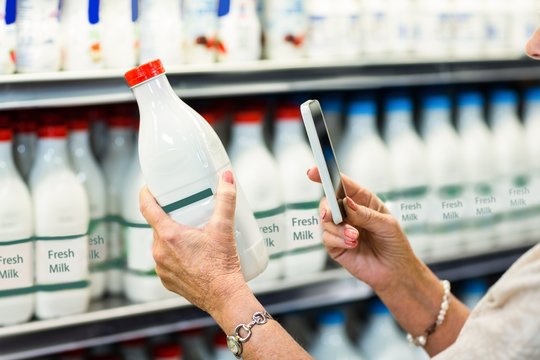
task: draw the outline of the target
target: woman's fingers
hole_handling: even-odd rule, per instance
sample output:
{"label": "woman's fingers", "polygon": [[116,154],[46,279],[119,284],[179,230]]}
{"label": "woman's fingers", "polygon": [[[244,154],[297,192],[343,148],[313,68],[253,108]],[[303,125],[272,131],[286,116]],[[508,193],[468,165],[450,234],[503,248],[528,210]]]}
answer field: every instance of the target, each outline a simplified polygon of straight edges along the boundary
{"label": "woman's fingers", "polygon": [[327,231],[328,230],[323,231],[323,236],[322,236],[324,244],[327,248],[331,248],[350,249],[355,248],[358,244],[359,238],[359,234],[358,230],[353,227],[349,226],[342,226],[337,232]]}
{"label": "woman's fingers", "polygon": [[307,170],[307,175],[310,180],[314,182],[321,183],[321,180],[319,172],[317,167],[315,166]]}
{"label": "woman's fingers", "polygon": [[380,213],[380,212],[358,204],[349,197],[344,200],[344,207],[346,214],[346,222],[358,228],[361,228],[373,233],[378,233],[383,229],[387,229],[389,225],[393,225],[395,219],[388,215]]}
{"label": "woman's fingers", "polygon": [[230,170],[226,170],[222,175],[220,179],[216,195],[216,204],[210,223],[217,227],[221,231],[234,231],[234,219],[236,204],[236,189],[232,172]]}
{"label": "woman's fingers", "polygon": [[[171,229],[177,229],[183,225],[178,224],[172,220],[170,216],[166,213],[163,210],[156,201],[146,186],[144,186],[140,192],[140,211],[148,223],[156,232],[160,237],[171,232]],[[174,234],[170,234],[165,237],[169,237]]]}

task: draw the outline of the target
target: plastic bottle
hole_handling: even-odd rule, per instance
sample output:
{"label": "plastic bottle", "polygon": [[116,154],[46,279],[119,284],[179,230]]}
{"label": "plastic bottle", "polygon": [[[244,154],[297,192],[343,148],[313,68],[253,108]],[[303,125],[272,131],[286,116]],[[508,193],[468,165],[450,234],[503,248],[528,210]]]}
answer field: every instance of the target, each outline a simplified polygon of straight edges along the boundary
{"label": "plastic bottle", "polygon": [[218,38],[217,53],[218,61],[223,62],[232,62],[255,61],[260,59],[261,55],[261,25],[257,13],[255,0],[220,0],[218,10]]}
{"label": "plastic bottle", "polygon": [[326,0],[306,0],[305,5],[308,18],[308,30],[306,40],[306,57],[313,59],[328,59],[334,57],[338,50],[337,44],[339,40],[337,31],[338,27],[336,23],[337,18],[337,10],[332,3]]}
{"label": "plastic bottle", "polygon": [[59,0],[17,0],[17,10],[16,29],[17,33],[16,46],[16,63],[17,71],[23,73],[31,73],[53,71],[59,70],[61,57],[59,19]]}
{"label": "plastic bottle", "polygon": [[177,0],[140,0],[139,22],[140,35],[139,39],[140,45],[140,56],[139,63],[144,63],[153,59],[160,58],[167,65],[172,67],[181,64],[184,58],[183,39],[183,27],[181,13],[181,2]]}
{"label": "plastic bottle", "polygon": [[472,310],[479,302],[484,296],[488,290],[488,286],[487,282],[483,279],[479,278],[480,279],[474,279],[463,281],[462,285],[459,298],[468,308]]}
{"label": "plastic bottle", "polygon": [[85,1],[75,0],[63,0],[61,7],[61,32],[60,30],[62,53],[62,68],[65,70],[93,70],[103,68],[103,57],[101,51],[101,32],[99,20],[99,11],[97,2],[90,0]]}
{"label": "plastic bottle", "polygon": [[390,165],[394,190],[391,196],[390,210],[399,221],[408,238],[415,253],[424,261],[428,260],[431,237],[428,233],[427,223],[429,210],[429,198],[430,194],[427,152],[425,145],[416,132],[413,122],[413,107],[410,98],[402,94],[393,94],[386,100],[385,105],[386,118],[384,131],[390,158]]}
{"label": "plastic bottle", "polygon": [[213,360],[233,360],[236,358],[235,357],[229,349],[228,350],[227,343],[227,339],[225,335],[221,332],[220,333],[219,330],[214,339],[214,353]]}
{"label": "plastic bottle", "polygon": [[32,238],[33,226],[32,205],[29,192],[20,175],[18,174],[12,159],[12,131],[0,126],[0,254],[0,273],[2,277],[0,284],[0,326],[11,325],[28,321],[32,314],[34,306],[34,297],[33,290],[34,278],[33,247]]}
{"label": "plastic bottle", "polygon": [[465,233],[466,239],[465,248],[467,253],[480,253],[488,251],[493,247],[496,235],[495,228],[497,219],[501,215],[499,203],[496,193],[497,172],[495,163],[493,137],[484,120],[483,110],[484,102],[480,93],[472,91],[461,93],[458,98],[458,128],[462,141],[466,179],[469,184],[470,205],[467,210],[471,222]]}
{"label": "plastic bottle", "polygon": [[[139,107],[141,122],[139,136],[139,152],[142,171],[149,189],[162,207],[175,221],[192,226],[203,226],[210,218],[214,209],[216,189],[219,177],[226,170],[231,168],[227,154],[217,135],[202,117],[176,96],[165,75],[161,62],[157,60],[134,69],[128,72],[126,78],[134,93]],[[239,257],[245,279],[250,280],[262,272],[266,267],[268,258],[265,246],[252,213],[241,189],[237,183],[236,226],[235,233]]]}
{"label": "plastic bottle", "polygon": [[37,129],[35,121],[30,118],[30,114],[21,116],[15,124],[14,151],[14,156],[15,162],[20,173],[24,180],[27,180],[34,162],[37,139]]}
{"label": "plastic bottle", "polygon": [[[383,48],[388,49],[390,54],[395,57],[406,59],[412,57],[414,48],[415,25],[414,0],[391,0],[387,2],[384,2],[387,14],[388,30],[388,44],[383,45]],[[374,47],[373,43],[373,39],[371,39],[372,43],[372,48]]]}
{"label": "plastic bottle", "polygon": [[[510,21],[511,7],[517,5],[504,0],[484,0],[482,6],[484,12],[485,24],[483,42],[484,40],[484,56],[494,58],[502,57],[509,54],[510,45],[511,25]],[[521,46],[525,46],[524,42]]]}
{"label": "plastic bottle", "polygon": [[216,59],[217,16],[218,0],[183,0],[184,20],[185,48],[185,55],[187,63],[200,64],[213,63]]}
{"label": "plastic bottle", "polygon": [[83,118],[73,119],[70,124],[70,132],[68,140],[68,144],[72,167],[79,180],[84,187],[88,196],[90,211],[90,222],[88,230],[89,248],[90,280],[91,298],[95,299],[103,297],[106,287],[106,271],[105,267],[108,257],[108,242],[109,236],[107,231],[106,214],[107,216],[106,186],[104,176],[93,155],[90,148],[89,131],[89,123],[87,119]]}
{"label": "plastic bottle", "polygon": [[33,200],[35,235],[35,265],[37,290],[36,295],[36,316],[41,319],[51,318],[86,312],[90,298],[88,248],[89,203],[84,187],[77,178],[70,166],[66,141],[67,131],[66,127],[61,125],[46,125],[39,129],[39,136],[36,160],[30,176],[30,184]]}
{"label": "plastic bottle", "polygon": [[137,59],[137,40],[135,34],[134,14],[132,12],[132,0],[100,0],[100,20],[102,27],[102,50],[104,66],[107,68],[123,68],[135,66]]}
{"label": "plastic bottle", "polygon": [[538,220],[540,216],[540,143],[538,140],[538,135],[540,132],[540,87],[534,87],[526,90],[525,97],[524,122],[529,162],[529,170],[531,183],[530,187],[533,193],[529,206],[531,214],[530,218],[532,235],[530,239],[538,239],[540,236],[540,224]]}
{"label": "plastic bottle", "polygon": [[183,360],[183,350],[179,345],[172,343],[168,344],[164,344],[158,345],[153,349],[153,355],[152,360]]}
{"label": "plastic bottle", "polygon": [[485,24],[484,12],[485,8],[481,1],[458,0],[454,0],[452,6],[452,20],[453,24],[452,31],[453,33],[451,47],[452,57],[462,59],[478,58],[482,56]]}
{"label": "plastic bottle", "polygon": [[348,110],[348,124],[345,132],[344,147],[341,152],[343,157],[341,163],[341,171],[357,183],[365,187],[374,193],[379,195],[385,201],[392,187],[391,181],[392,177],[390,168],[380,164],[388,164],[390,161],[388,150],[378,134],[376,123],[376,111],[374,99],[368,96],[360,96],[351,100]]}
{"label": "plastic bottle", "polygon": [[295,277],[307,274],[316,273],[323,270],[326,260],[326,253],[322,245],[322,233],[319,210],[319,202],[322,197],[322,189],[320,185],[312,182],[307,178],[306,171],[314,165],[314,160],[309,146],[306,141],[304,128],[300,118],[300,112],[297,106],[282,105],[277,112],[273,150],[279,168],[281,185],[286,206],[285,216],[286,220],[287,254],[284,258],[284,271],[285,277]]}
{"label": "plastic bottle", "polygon": [[360,0],[337,0],[333,2],[336,12],[336,19],[335,23],[336,27],[336,38],[335,38],[337,50],[334,56],[343,59],[357,59],[360,55],[362,51],[363,31],[360,14]]}
{"label": "plastic bottle", "polygon": [[132,157],[133,151],[133,133],[132,129],[133,121],[131,118],[124,116],[115,116],[110,119],[109,126],[109,144],[107,152],[103,162],[103,168],[107,186],[107,212],[109,223],[108,229],[109,235],[109,262],[107,280],[107,290],[112,294],[117,295],[122,293],[123,285],[123,243],[122,230],[120,218],[121,210],[121,198],[122,190],[125,186],[125,175]]}
{"label": "plastic bottle", "polygon": [[242,187],[256,219],[270,258],[267,268],[255,281],[264,281],[279,278],[283,272],[283,258],[286,248],[285,210],[281,185],[278,180],[280,175],[277,163],[266,147],[263,137],[263,123],[264,112],[257,109],[237,112],[234,117],[234,124],[229,154],[239,183]]}
{"label": "plastic bottle", "polygon": [[107,149],[108,139],[108,128],[106,114],[102,109],[98,108],[93,108],[88,110],[87,115],[90,121],[90,138],[92,150],[98,162],[101,163],[105,155]]}
{"label": "plastic bottle", "polygon": [[389,36],[390,34],[391,19],[388,11],[388,3],[375,0],[364,0],[362,3],[362,33],[364,34],[363,43],[363,54],[369,58],[381,58],[389,54],[392,50]]}
{"label": "plastic bottle", "polygon": [[305,39],[307,31],[307,18],[305,12],[303,0],[269,0],[264,2],[265,26],[265,54],[267,58],[275,60],[294,60],[302,58],[305,54]]}
{"label": "plastic bottle", "polygon": [[125,172],[125,178],[130,180],[124,182],[121,197],[121,212],[124,226],[123,237],[125,246],[126,266],[126,272],[124,276],[124,294],[131,302],[148,302],[166,298],[172,295],[162,284],[155,270],[156,265],[152,255],[153,231],[141,213],[139,207],[139,194],[145,183],[140,167],[138,150],[134,148],[127,168]]}
{"label": "plastic bottle", "polygon": [[500,179],[497,197],[501,199],[503,220],[499,225],[498,232],[500,240],[499,244],[504,247],[515,247],[527,241],[530,236],[530,217],[529,206],[533,201],[529,172],[529,161],[527,151],[526,138],[523,127],[517,115],[517,108],[518,98],[514,91],[507,89],[499,89],[492,92],[490,97],[491,107],[490,121],[494,139],[496,159]]}
{"label": "plastic bottle", "polygon": [[329,359],[340,360],[361,360],[362,358],[354,348],[350,342],[346,332],[345,321],[345,314],[341,311],[334,310],[322,313],[319,317],[319,333],[310,352],[314,359],[319,360],[325,360]]}
{"label": "plastic bottle", "polygon": [[10,6],[6,0],[0,0],[0,74],[9,74],[15,72],[15,52],[16,40],[15,17],[15,6],[13,6],[13,2],[9,2]]}
{"label": "plastic bottle", "polygon": [[[344,111],[344,104],[343,97],[339,94],[327,94],[320,97],[321,108],[322,108],[329,135],[334,146],[338,146],[341,142],[342,136],[342,119]],[[304,101],[301,101],[300,104]]]}
{"label": "plastic bottle", "polygon": [[415,21],[416,25],[414,47],[414,52],[418,57],[435,60],[448,58],[451,53],[451,48],[453,33],[452,28],[453,24],[452,7],[452,0],[443,0],[439,1],[425,0],[415,0]]}

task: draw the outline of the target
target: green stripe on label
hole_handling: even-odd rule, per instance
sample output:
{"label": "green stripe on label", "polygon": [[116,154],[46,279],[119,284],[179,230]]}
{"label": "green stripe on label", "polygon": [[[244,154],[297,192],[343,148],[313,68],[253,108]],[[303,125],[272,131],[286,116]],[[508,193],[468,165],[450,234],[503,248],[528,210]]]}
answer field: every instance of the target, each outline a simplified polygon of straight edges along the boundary
{"label": "green stripe on label", "polygon": [[397,190],[391,195],[399,198],[415,198],[424,196],[428,193],[429,189],[427,186],[417,186],[419,187],[414,187],[401,190]]}
{"label": "green stripe on label", "polygon": [[71,235],[63,236],[39,236],[33,237],[37,241],[56,241],[67,240],[71,240],[86,236],[88,235],[88,233],[84,233],[84,234]]}
{"label": "green stripe on label", "polygon": [[120,257],[116,258],[108,259],[106,264],[106,268],[109,269],[121,269],[125,268],[125,262],[123,257]]}
{"label": "green stripe on label", "polygon": [[139,276],[157,277],[157,273],[156,273],[155,269],[154,269],[147,271],[138,270],[132,269],[127,269],[126,271],[131,274]]}
{"label": "green stripe on label", "polygon": [[32,285],[32,287],[27,287],[14,289],[0,290],[0,298],[7,297],[19,296],[31,294],[35,291],[35,289]]}
{"label": "green stripe on label", "polygon": [[15,240],[12,241],[0,242],[0,246],[9,246],[14,245],[31,242],[33,241],[33,238],[27,238],[23,239]]}
{"label": "green stripe on label", "polygon": [[276,208],[268,210],[257,212],[254,213],[254,215],[256,219],[260,219],[269,217],[277,215],[283,213],[285,210],[285,206],[283,205]]}
{"label": "green stripe on label", "polygon": [[423,224],[414,224],[416,225],[403,226],[403,228],[404,232],[408,235],[415,235],[425,233],[423,234],[427,233],[428,228],[427,225]]}
{"label": "green stripe on label", "polygon": [[281,251],[283,252],[274,253],[276,254],[271,254],[269,257],[270,260],[273,260],[282,258],[287,255],[288,252],[286,251]]}
{"label": "green stripe on label", "polygon": [[89,224],[88,233],[91,233],[95,231],[96,229],[100,224],[105,222],[108,221],[108,217],[104,217],[100,218],[92,219],[91,220]]}
{"label": "green stripe on label", "polygon": [[449,186],[444,186],[438,189],[438,193],[441,198],[445,198],[445,199],[458,197],[462,195],[464,191],[464,187],[460,185],[447,185]]}
{"label": "green stripe on label", "polygon": [[107,270],[109,266],[109,265],[106,261],[104,262],[92,264],[89,265],[89,269],[91,273],[102,272]]}
{"label": "green stripe on label", "polygon": [[80,281],[67,283],[53,284],[46,284],[36,285],[35,287],[36,291],[41,292],[50,292],[57,291],[70,290],[83,289],[89,287],[89,281],[85,280]]}
{"label": "green stripe on label", "polygon": [[213,196],[213,192],[209,187],[207,189],[180,200],[179,200],[168,205],[161,207],[166,213],[170,213],[177,210],[207,198]]}
{"label": "green stripe on label", "polygon": [[137,223],[130,222],[126,220],[123,220],[122,223],[122,225],[126,227],[137,228],[151,228],[151,226],[149,224]]}
{"label": "green stripe on label", "polygon": [[287,210],[303,210],[318,209],[319,205],[319,201],[309,201],[311,202],[291,203],[285,205],[285,206]]}

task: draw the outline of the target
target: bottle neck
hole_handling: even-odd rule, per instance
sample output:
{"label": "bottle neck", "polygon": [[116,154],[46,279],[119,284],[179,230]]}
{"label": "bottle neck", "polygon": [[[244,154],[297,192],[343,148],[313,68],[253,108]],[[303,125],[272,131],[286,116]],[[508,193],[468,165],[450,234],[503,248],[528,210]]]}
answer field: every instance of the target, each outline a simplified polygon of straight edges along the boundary
{"label": "bottle neck", "polygon": [[524,118],[525,118],[527,122],[534,120],[534,121],[538,121],[539,118],[540,120],[540,102],[538,101],[531,101],[527,103],[525,110]]}
{"label": "bottle neck", "polygon": [[172,98],[176,101],[179,99],[170,84],[165,74],[161,74],[143,83],[132,88],[135,97],[141,113],[144,111],[146,106],[154,106],[153,104],[169,100]]}
{"label": "bottle neck", "polygon": [[495,126],[509,122],[513,122],[517,117],[517,110],[515,104],[496,104],[493,106],[492,121],[492,125]]}
{"label": "bottle neck", "polygon": [[263,143],[263,139],[262,124],[235,124],[232,131],[232,143],[235,146],[251,146],[258,145]]}
{"label": "bottle neck", "polygon": [[354,115],[349,117],[348,132],[357,138],[370,136],[377,135],[376,125],[374,116],[369,115]]}
{"label": "bottle neck", "polygon": [[[62,0],[62,17],[68,16],[69,17],[75,16],[88,18],[88,2],[84,1],[76,0]],[[104,1],[105,3],[108,1]]]}
{"label": "bottle neck", "polygon": [[325,324],[320,327],[320,335],[323,337],[337,336],[340,338],[346,338],[346,333],[345,328],[343,324]]}
{"label": "bottle neck", "polygon": [[303,141],[303,124],[299,121],[278,121],[275,126],[275,137],[277,142],[283,142],[287,143],[294,142]]}
{"label": "bottle neck", "polygon": [[68,144],[71,154],[77,157],[91,156],[91,149],[90,145],[89,134],[87,130],[76,130],[70,132]]}
{"label": "bottle neck", "polygon": [[465,107],[460,107],[459,111],[458,122],[458,128],[460,132],[462,132],[474,127],[482,126],[483,122],[483,117],[482,108],[478,106],[463,106]]}
{"label": "bottle neck", "polygon": [[40,138],[38,141],[36,161],[36,167],[41,165],[48,165],[58,167],[69,167],[69,163],[67,151],[67,146],[65,138]]}
{"label": "bottle neck", "polygon": [[117,14],[128,14],[131,19],[132,9],[132,0],[100,0],[100,13],[109,12],[110,15]]}
{"label": "bottle neck", "polygon": [[125,148],[130,148],[133,141],[133,135],[130,128],[112,128],[109,133],[110,142],[109,151],[113,152],[120,151]]}
{"label": "bottle neck", "polygon": [[7,172],[11,172],[15,171],[15,168],[13,160],[12,147],[12,142],[10,141],[0,141],[0,170],[2,173]]}
{"label": "bottle neck", "polygon": [[434,110],[429,110],[425,112],[423,122],[423,131],[424,137],[434,132],[443,131],[447,130],[452,129],[450,118],[450,114],[448,110],[440,109]]}
{"label": "bottle neck", "polygon": [[387,141],[391,141],[396,138],[408,132],[415,132],[412,119],[412,116],[410,112],[401,111],[399,112],[392,112],[388,113],[386,122],[385,131],[385,136]]}

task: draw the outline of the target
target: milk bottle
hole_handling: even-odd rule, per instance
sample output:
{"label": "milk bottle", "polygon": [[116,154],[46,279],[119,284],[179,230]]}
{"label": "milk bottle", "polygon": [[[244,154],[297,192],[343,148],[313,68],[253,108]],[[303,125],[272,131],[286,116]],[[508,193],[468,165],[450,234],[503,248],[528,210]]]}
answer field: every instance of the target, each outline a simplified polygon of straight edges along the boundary
{"label": "milk bottle", "polygon": [[323,270],[326,260],[326,253],[322,244],[322,231],[319,210],[319,202],[322,197],[322,189],[320,185],[312,182],[307,178],[306,171],[314,165],[313,157],[309,146],[306,141],[304,128],[300,118],[299,107],[283,105],[278,108],[276,115],[275,134],[273,146],[274,155],[277,161],[280,174],[280,178],[286,210],[285,215],[286,220],[287,254],[284,258],[284,272],[286,277],[295,277],[301,275],[315,273]]}
{"label": "milk bottle", "polygon": [[217,15],[218,0],[183,0],[184,21],[185,55],[187,63],[202,64],[211,63],[215,61],[216,55]]}
{"label": "milk bottle", "polygon": [[465,249],[473,254],[491,250],[495,240],[495,227],[497,218],[500,217],[500,205],[496,193],[496,183],[497,173],[494,154],[493,138],[484,120],[483,111],[484,101],[478,92],[469,91],[459,94],[458,101],[458,128],[462,141],[466,179],[470,186],[468,194],[470,200],[467,212],[471,220],[470,225],[465,232],[466,238]]}
{"label": "milk bottle", "polygon": [[107,244],[109,239],[106,220],[107,211],[106,204],[106,186],[104,176],[93,155],[90,147],[89,132],[89,123],[87,119],[81,118],[79,119],[73,119],[70,124],[70,133],[68,139],[68,144],[72,167],[77,177],[85,189],[88,196],[90,211],[90,222],[88,230],[90,275],[90,280],[91,298],[96,299],[102,297],[106,288],[106,269],[108,254]]}
{"label": "milk bottle", "polygon": [[425,95],[422,103],[423,107],[422,126],[426,146],[430,177],[430,182],[433,188],[430,203],[428,218],[432,249],[431,254],[433,258],[452,257],[461,256],[463,249],[463,229],[467,224],[466,209],[470,206],[467,202],[463,163],[462,148],[460,140],[450,122],[450,100],[446,95],[440,94]]}
{"label": "milk bottle", "polygon": [[386,117],[385,122],[385,137],[389,150],[392,179],[394,190],[391,196],[390,210],[399,221],[408,238],[415,253],[425,261],[429,254],[431,236],[428,234],[427,223],[429,211],[429,198],[430,191],[427,155],[425,145],[418,135],[414,127],[412,101],[404,94],[393,94],[385,102]]}
{"label": "milk bottle", "polygon": [[[138,103],[141,119],[139,138],[139,154],[143,175],[150,190],[164,210],[177,222],[193,226],[204,226],[212,215],[215,204],[215,195],[219,177],[226,170],[231,168],[226,152],[218,137],[209,124],[197,113],[176,96],[165,75],[160,61],[156,60],[129,71],[126,75],[127,82],[132,88]],[[268,260],[265,246],[254,217],[241,189],[237,185],[236,224],[236,235],[237,248],[244,277],[249,280],[261,273],[266,267]]]}
{"label": "milk bottle", "polygon": [[[331,93],[322,96],[319,98],[324,115],[327,128],[330,137],[333,144],[337,145],[341,143],[342,133],[342,120],[344,109],[344,104],[343,97],[339,94],[335,93]],[[303,101],[299,101],[299,105],[300,104],[309,99],[307,98]]]}
{"label": "milk bottle", "polygon": [[133,122],[131,118],[123,116],[116,116],[111,118],[109,133],[109,146],[103,164],[103,168],[107,186],[107,205],[109,241],[108,245],[109,259],[108,263],[107,288],[110,293],[116,295],[122,293],[123,283],[123,244],[120,218],[121,208],[121,198],[122,190],[125,186],[125,175],[133,150],[133,135],[132,126]]}
{"label": "milk bottle", "polygon": [[16,43],[15,14],[15,8],[13,5],[8,8],[6,0],[0,0],[0,74],[9,74],[15,72],[15,47]]}
{"label": "milk bottle", "polygon": [[485,19],[484,14],[485,8],[481,1],[458,0],[454,0],[452,8],[453,35],[451,45],[451,49],[453,57],[462,59],[465,58],[476,58],[482,55],[483,47],[483,41],[485,37],[484,31],[485,27]]}
{"label": "milk bottle", "polygon": [[218,17],[218,38],[217,53],[219,62],[232,62],[253,61],[258,60],[261,56],[261,25],[257,15],[255,0],[219,0]]}
{"label": "milk bottle", "polygon": [[310,352],[316,360],[324,360],[328,359],[343,360],[361,360],[362,358],[354,348],[348,338],[345,325],[345,314],[341,311],[329,311],[322,313],[319,317],[319,331],[318,338],[314,341],[314,345]]}
{"label": "milk bottle", "polygon": [[362,24],[363,34],[365,34],[363,41],[363,52],[366,57],[375,58],[379,58],[390,53],[392,49],[390,47],[390,26],[391,14],[388,10],[388,3],[375,0],[364,0],[362,3]]}
{"label": "milk bottle", "polygon": [[526,101],[524,117],[526,142],[527,144],[529,163],[529,171],[531,182],[531,190],[533,194],[530,205],[532,238],[537,240],[540,235],[540,222],[538,221],[540,214],[540,141],[538,141],[538,134],[540,134],[540,88],[536,87],[527,90],[525,94],[525,101]]}
{"label": "milk bottle", "polygon": [[14,157],[17,168],[24,180],[27,180],[34,162],[37,139],[36,129],[37,131],[35,120],[30,118],[30,113],[18,119],[14,126],[15,130],[14,147]]}
{"label": "milk bottle", "polygon": [[304,7],[304,2],[300,0],[270,0],[264,2],[265,26],[265,54],[267,58],[277,60],[293,60],[302,58],[305,53],[305,39],[307,31],[307,19]]}
{"label": "milk bottle", "polygon": [[338,51],[338,45],[339,39],[337,39],[339,27],[337,23],[339,19],[337,15],[338,12],[333,3],[326,0],[307,0],[305,3],[308,20],[308,30],[306,38],[306,54],[308,58],[317,59],[325,59],[332,58]]}
{"label": "milk bottle", "polygon": [[450,55],[453,36],[452,0],[430,1],[432,0],[415,0],[415,21],[416,25],[415,34],[415,47],[414,51],[416,56],[429,59],[438,59],[447,57]]}
{"label": "milk bottle", "polygon": [[285,210],[282,191],[279,181],[279,170],[276,162],[264,144],[262,124],[264,112],[257,110],[246,110],[235,113],[232,140],[229,152],[238,182],[242,187],[256,219],[270,258],[267,269],[258,277],[256,281],[275,279],[281,276],[283,272],[283,258],[286,249],[285,222]]}
{"label": "milk bottle", "polygon": [[102,50],[104,66],[107,68],[124,68],[134,66],[137,61],[137,53],[135,31],[135,26],[132,11],[132,0],[100,0],[100,17],[102,29]]}
{"label": "milk bottle", "polygon": [[66,140],[67,132],[66,127],[61,125],[46,125],[40,129],[35,163],[30,176],[30,184],[33,200],[35,239],[36,307],[35,313],[38,318],[44,319],[86,312],[90,300],[88,246],[89,205],[85,189],[71,169],[68,156]]}
{"label": "milk bottle", "polygon": [[88,111],[87,115],[90,121],[90,137],[92,150],[98,162],[101,163],[105,155],[107,149],[108,139],[108,128],[106,114],[102,109],[98,108],[93,108]]}
{"label": "milk bottle", "polygon": [[517,4],[511,4],[504,0],[483,0],[484,20],[485,18],[484,35],[483,40],[484,56],[495,58],[508,55],[510,46],[511,26],[511,13],[509,5],[515,6]]}
{"label": "milk bottle", "polygon": [[12,158],[12,135],[11,130],[0,128],[0,270],[1,277],[0,286],[0,326],[10,325],[24,322],[29,320],[32,314],[34,306],[34,268],[32,234],[33,225],[32,206],[29,191],[15,168]]}

